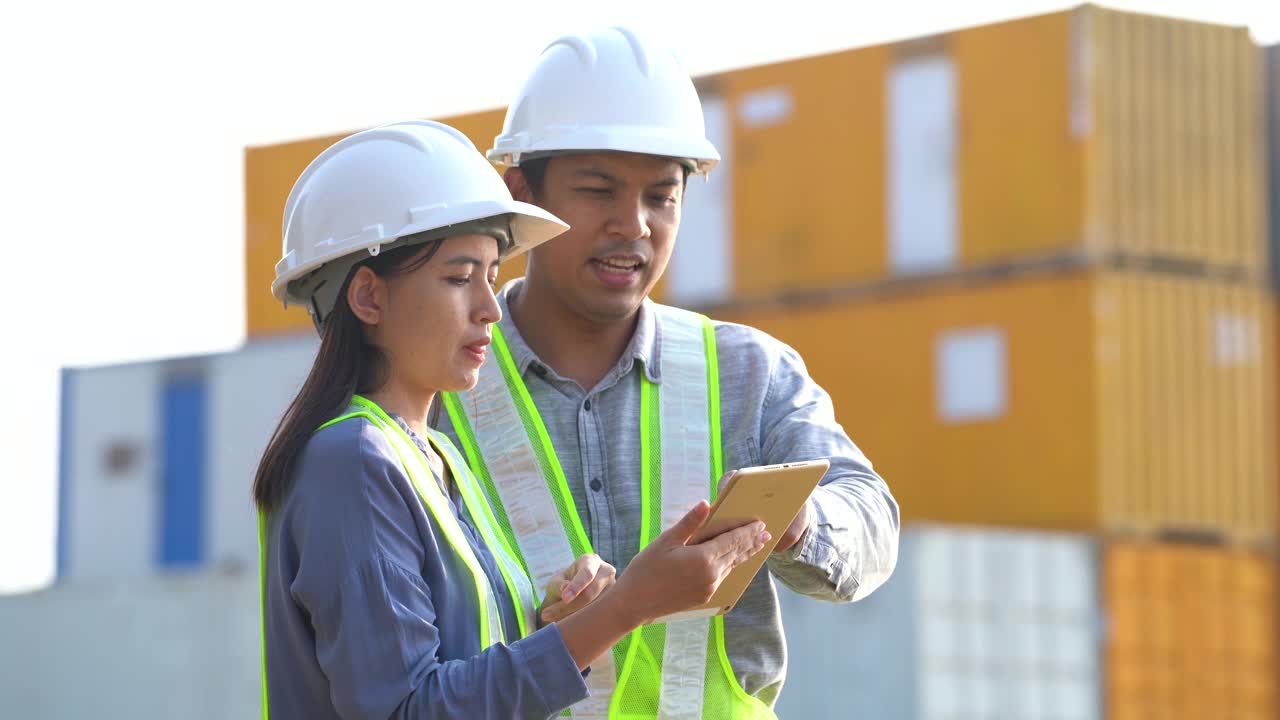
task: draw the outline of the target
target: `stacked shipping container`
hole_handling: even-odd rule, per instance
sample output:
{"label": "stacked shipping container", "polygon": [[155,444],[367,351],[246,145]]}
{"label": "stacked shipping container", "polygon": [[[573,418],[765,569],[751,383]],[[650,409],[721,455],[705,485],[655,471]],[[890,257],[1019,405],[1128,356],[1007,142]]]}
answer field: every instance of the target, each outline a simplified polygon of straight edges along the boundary
{"label": "stacked shipping container", "polygon": [[790,642],[787,683],[776,710],[781,718],[915,718],[929,720],[1016,718],[1022,720],[1096,720],[1102,717],[1099,641],[1102,624],[1098,605],[1096,545],[1090,537],[1073,535],[918,526],[903,533],[899,566],[885,586],[857,605],[823,604],[789,593],[781,594],[784,620]]}
{"label": "stacked shipping container", "polygon": [[1265,542],[1274,529],[1273,442],[1271,307],[1262,292],[1225,282],[1143,272],[1087,272],[1069,269],[998,281],[962,282],[851,300],[718,313],[721,318],[748,323],[786,341],[805,358],[811,374],[832,394],[842,422],[889,478],[906,520],[1105,532],[1169,530],[1184,534],[1224,534]]}

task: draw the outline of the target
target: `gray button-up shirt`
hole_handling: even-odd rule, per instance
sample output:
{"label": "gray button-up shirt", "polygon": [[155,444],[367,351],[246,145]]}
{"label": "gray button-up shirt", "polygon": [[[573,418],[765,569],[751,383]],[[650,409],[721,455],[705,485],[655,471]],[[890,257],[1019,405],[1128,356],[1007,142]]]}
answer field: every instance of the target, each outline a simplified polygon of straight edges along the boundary
{"label": "gray button-up shirt", "polygon": [[554,623],[521,640],[513,605],[497,566],[453,485],[451,509],[498,596],[507,645],[479,648],[479,606],[470,573],[418,496],[395,451],[379,429],[361,417],[338,423],[313,434],[298,460],[292,485],[280,508],[269,516],[267,539],[264,628],[270,708],[272,718],[343,719],[545,719],[587,696],[586,684]]}
{"label": "gray button-up shirt", "polygon": [[[814,522],[798,544],[789,551],[774,554],[725,620],[727,656],[743,689],[771,706],[785,679],[786,647],[773,577],[800,594],[828,601],[852,601],[868,595],[888,578],[896,563],[899,527],[898,507],[886,485],[836,421],[830,396],[809,377],[801,357],[790,347],[759,330],[737,324],[715,323],[720,375],[722,439],[725,469],[824,458],[831,460],[830,469],[813,496]],[[518,369],[547,428],[593,549],[622,571],[639,550],[641,494],[639,438],[640,384],[634,374],[643,372],[666,393],[680,390],[661,386],[662,334],[649,300],[640,309],[637,330],[615,367],[589,392],[556,372],[534,354],[511,319],[508,300],[519,292],[522,280],[513,280],[498,295],[504,318],[499,322]],[[457,440],[446,413],[440,413],[440,428]]]}

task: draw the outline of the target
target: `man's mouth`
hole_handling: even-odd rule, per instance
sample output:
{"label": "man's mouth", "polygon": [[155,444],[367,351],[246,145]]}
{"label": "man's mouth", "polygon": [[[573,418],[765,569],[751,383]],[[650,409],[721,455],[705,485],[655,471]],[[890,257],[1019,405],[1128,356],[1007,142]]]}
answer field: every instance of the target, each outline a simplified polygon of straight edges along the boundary
{"label": "man's mouth", "polygon": [[633,272],[645,264],[641,259],[632,257],[607,257],[593,259],[592,262],[603,270],[613,273],[626,273]]}

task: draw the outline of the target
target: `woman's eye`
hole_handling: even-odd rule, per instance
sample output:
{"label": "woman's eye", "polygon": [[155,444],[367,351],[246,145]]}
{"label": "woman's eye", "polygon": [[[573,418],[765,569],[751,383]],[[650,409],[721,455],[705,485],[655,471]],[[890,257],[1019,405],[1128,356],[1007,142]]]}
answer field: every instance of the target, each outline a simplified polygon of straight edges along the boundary
{"label": "woman's eye", "polygon": [[470,276],[455,276],[448,279],[453,284],[457,286],[467,286],[470,282]]}

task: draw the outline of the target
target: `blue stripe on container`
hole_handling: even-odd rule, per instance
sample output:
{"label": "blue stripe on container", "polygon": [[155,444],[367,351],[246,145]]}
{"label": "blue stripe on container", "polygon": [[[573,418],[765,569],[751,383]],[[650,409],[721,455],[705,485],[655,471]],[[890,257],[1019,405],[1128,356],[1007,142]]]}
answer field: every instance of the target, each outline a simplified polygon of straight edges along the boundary
{"label": "blue stripe on container", "polygon": [[164,389],[162,403],[162,481],[158,529],[158,562],[161,567],[176,568],[196,566],[204,561],[204,546],[207,389],[202,378],[183,376],[169,380]]}

